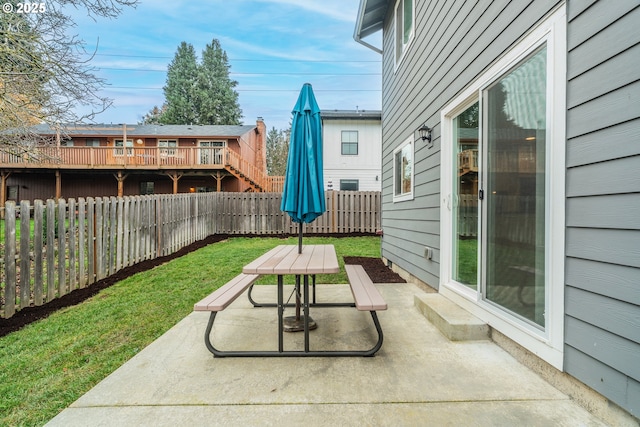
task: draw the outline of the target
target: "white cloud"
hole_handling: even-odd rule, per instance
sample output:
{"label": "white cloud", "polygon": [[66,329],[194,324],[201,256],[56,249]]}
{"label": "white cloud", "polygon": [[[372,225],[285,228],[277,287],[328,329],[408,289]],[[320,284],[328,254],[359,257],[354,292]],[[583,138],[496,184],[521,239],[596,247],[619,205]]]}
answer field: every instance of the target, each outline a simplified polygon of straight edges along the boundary
{"label": "white cloud", "polygon": [[258,0],[256,2],[278,4],[283,4],[327,16],[341,21],[350,22],[355,22],[357,10],[358,10],[358,2],[355,0]]}

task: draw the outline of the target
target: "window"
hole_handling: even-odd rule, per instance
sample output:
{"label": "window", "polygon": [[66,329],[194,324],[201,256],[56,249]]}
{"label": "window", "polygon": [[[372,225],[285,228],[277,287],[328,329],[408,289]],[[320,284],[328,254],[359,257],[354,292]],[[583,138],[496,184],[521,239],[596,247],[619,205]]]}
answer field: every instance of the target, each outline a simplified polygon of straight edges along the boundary
{"label": "window", "polygon": [[[158,147],[160,147],[160,154],[164,156],[175,156],[176,152],[175,147],[177,147],[177,140],[161,139],[159,140],[158,141]],[[169,149],[169,148],[173,148],[174,149]]]}
{"label": "window", "polygon": [[100,145],[100,140],[98,139],[94,139],[88,138],[86,141],[86,146],[89,147],[99,147]]}
{"label": "window", "polygon": [[7,186],[7,200],[15,201],[18,202],[19,186],[17,185],[9,185],[11,186]]}
{"label": "window", "polygon": [[199,141],[200,160],[200,164],[223,164],[223,158],[224,148],[226,144],[224,141]]}
{"label": "window", "polygon": [[358,191],[359,189],[359,180],[355,179],[341,179],[340,182],[340,190],[345,191]]}
{"label": "window", "polygon": [[341,146],[341,155],[358,155],[358,131],[342,131]]}
{"label": "window", "polygon": [[[122,147],[124,147],[125,146],[122,139],[117,139],[113,141],[116,148],[114,150],[114,155],[116,156],[120,156],[124,155],[124,151]],[[133,156],[133,140],[131,139],[127,139],[126,144],[127,150],[126,148],[127,154],[127,156]]]}
{"label": "window", "polygon": [[410,138],[394,151],[394,202],[413,199],[413,153],[413,140]]}
{"label": "window", "polygon": [[154,194],[154,182],[150,181],[144,181],[140,182],[140,193],[141,195],[145,195]]}
{"label": "window", "polygon": [[414,35],[414,0],[398,0],[395,7],[395,66],[398,66]]}
{"label": "window", "polygon": [[554,366],[562,368],[563,359],[564,295],[565,142],[566,44],[566,14],[563,6],[519,42],[504,56],[483,73],[442,112],[442,140],[441,189],[444,204],[441,210],[441,292]]}

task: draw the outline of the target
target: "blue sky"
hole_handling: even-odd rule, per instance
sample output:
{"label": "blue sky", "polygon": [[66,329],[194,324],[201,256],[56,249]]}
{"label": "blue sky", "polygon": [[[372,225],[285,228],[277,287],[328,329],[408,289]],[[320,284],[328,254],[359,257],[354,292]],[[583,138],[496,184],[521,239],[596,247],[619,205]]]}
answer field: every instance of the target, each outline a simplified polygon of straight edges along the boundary
{"label": "blue sky", "polygon": [[108,84],[101,94],[114,100],[112,108],[94,118],[98,123],[136,123],[155,105],[160,106],[164,99],[162,88],[166,80],[166,69],[181,41],[192,43],[199,57],[206,44],[216,37],[229,58],[230,77],[238,82],[237,89],[244,124],[253,124],[258,116],[263,117],[268,128],[285,129],[288,125],[291,110],[304,83],[312,83],[320,109],[352,109],[379,110],[381,106],[381,56],[354,41],[353,32],[359,4],[358,0],[281,0],[185,1],[142,0],[137,9],[127,8],[116,20],[87,18],[85,12],[77,11],[72,15],[77,25],[73,30],[85,43],[88,51],[98,50],[91,64]]}

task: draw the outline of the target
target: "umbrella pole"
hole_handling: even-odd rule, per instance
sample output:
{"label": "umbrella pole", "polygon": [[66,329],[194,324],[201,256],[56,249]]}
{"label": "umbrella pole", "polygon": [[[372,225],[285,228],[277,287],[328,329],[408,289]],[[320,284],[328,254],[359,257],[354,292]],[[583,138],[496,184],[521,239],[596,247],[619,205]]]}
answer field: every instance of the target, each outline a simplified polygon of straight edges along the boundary
{"label": "umbrella pole", "polygon": [[[300,321],[300,297],[299,299],[300,293],[300,276],[296,276],[296,320]],[[301,254],[302,250],[303,224],[301,221],[299,224],[298,253]]]}

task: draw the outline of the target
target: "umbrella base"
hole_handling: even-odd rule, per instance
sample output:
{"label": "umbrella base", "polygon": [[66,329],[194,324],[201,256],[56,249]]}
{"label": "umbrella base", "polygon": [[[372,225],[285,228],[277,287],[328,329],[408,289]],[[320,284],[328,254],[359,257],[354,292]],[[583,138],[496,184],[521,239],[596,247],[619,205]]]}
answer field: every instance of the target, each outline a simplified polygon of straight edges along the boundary
{"label": "umbrella base", "polygon": [[[283,319],[283,327],[285,332],[295,332],[304,331],[304,316],[300,316],[297,320],[296,316],[290,316]],[[309,331],[317,328],[316,322],[309,316]]]}

